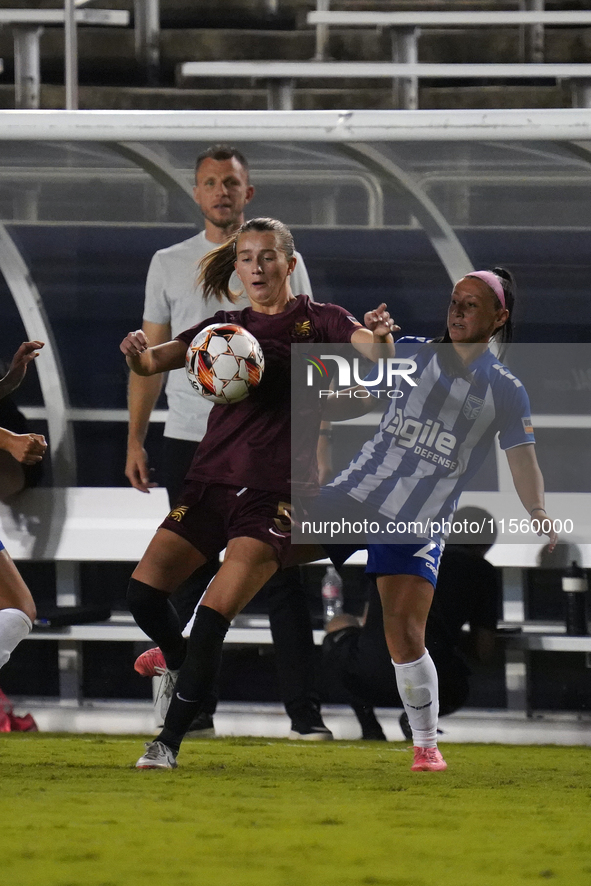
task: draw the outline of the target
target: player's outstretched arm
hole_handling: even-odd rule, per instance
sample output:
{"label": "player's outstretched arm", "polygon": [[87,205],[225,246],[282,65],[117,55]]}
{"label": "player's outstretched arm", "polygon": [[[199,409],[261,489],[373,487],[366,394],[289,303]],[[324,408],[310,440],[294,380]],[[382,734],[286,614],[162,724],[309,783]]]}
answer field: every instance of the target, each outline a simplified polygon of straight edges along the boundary
{"label": "player's outstretched arm", "polygon": [[38,356],[38,351],[44,347],[44,342],[38,341],[28,341],[22,343],[13,357],[8,371],[4,377],[0,380],[0,399],[7,396],[19,386],[24,378],[28,367],[28,364]]}
{"label": "player's outstretched arm", "polygon": [[[357,350],[369,359],[375,361],[380,357],[384,356],[384,345],[389,345],[390,356],[394,356],[394,346],[391,334],[401,329],[390,316],[386,304],[382,303],[375,310],[365,313],[364,318],[365,327],[356,328],[351,338],[351,342]],[[382,346],[375,350],[374,345]]]}
{"label": "player's outstretched arm", "polygon": [[[156,404],[162,387],[163,376],[159,374],[148,377],[144,377],[131,372],[129,377],[128,392],[128,402],[129,420],[125,475],[133,487],[146,493],[158,484],[150,479],[148,454],[144,445],[152,411]],[[170,340],[171,334],[170,324],[160,324],[144,321],[142,328],[148,339],[155,345],[163,344]]]}
{"label": "player's outstretched arm", "polygon": [[120,349],[125,356],[129,368],[139,376],[151,376],[174,369],[182,368],[185,362],[186,345],[176,340],[170,341],[154,347],[150,347],[147,336],[142,329],[129,333],[120,344]]}
{"label": "player's outstretched arm", "polygon": [[148,454],[144,445],[151,414],[159,396],[162,386],[163,376],[159,374],[147,377],[140,376],[131,371],[128,386],[128,403],[129,419],[125,475],[133,487],[143,492],[147,492],[158,484],[150,479]]}
{"label": "player's outstretched arm", "polygon": [[[364,319],[366,326],[355,329],[351,338],[351,342],[357,350],[370,360],[376,362],[380,357],[384,357],[384,345],[388,346],[389,354],[393,356],[395,352],[392,334],[401,328],[394,322],[386,308],[386,304],[382,303],[378,308],[365,314]],[[323,406],[323,420],[330,421],[340,421],[361,416],[375,409],[376,401],[363,386],[358,386],[347,391],[331,392],[327,397]]]}
{"label": "player's outstretched arm", "polygon": [[[523,505],[533,519],[538,520],[540,524],[538,535],[546,534],[550,538],[549,551],[553,551],[557,541],[557,535],[553,527],[553,522],[546,512],[544,502],[544,485],[543,476],[538,464],[534,444],[530,443],[508,449],[506,453],[515,488]],[[552,527],[549,532],[545,532],[541,529],[544,525]]]}
{"label": "player's outstretched arm", "polygon": [[326,422],[336,422],[354,418],[367,414],[375,409],[377,401],[363,385],[358,386],[336,392],[332,390],[323,402],[322,413],[322,419]]}

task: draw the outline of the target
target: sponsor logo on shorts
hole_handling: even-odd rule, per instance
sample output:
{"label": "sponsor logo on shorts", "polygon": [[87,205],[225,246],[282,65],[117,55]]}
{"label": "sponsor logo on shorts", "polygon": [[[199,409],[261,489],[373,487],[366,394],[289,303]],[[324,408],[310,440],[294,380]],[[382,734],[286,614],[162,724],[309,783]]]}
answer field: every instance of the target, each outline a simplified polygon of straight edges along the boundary
{"label": "sponsor logo on shorts", "polygon": [[169,513],[168,518],[173,520],[177,522],[181,522],[183,518],[189,509],[189,506],[180,506],[175,508]]}
{"label": "sponsor logo on shorts", "polygon": [[276,532],[272,529],[268,529],[271,533],[280,537],[284,537],[291,534],[292,522],[290,516],[292,509],[291,503],[283,501],[279,501],[277,509],[277,515],[273,521],[276,528],[279,532]]}

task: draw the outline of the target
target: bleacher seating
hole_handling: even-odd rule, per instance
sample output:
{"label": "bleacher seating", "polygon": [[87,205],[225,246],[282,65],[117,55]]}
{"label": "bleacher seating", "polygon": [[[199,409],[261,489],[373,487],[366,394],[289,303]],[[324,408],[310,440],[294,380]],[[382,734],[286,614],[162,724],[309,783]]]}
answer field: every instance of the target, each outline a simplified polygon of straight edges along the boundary
{"label": "bleacher seating", "polygon": [[[278,4],[263,0],[235,0],[222,8],[210,1],[192,5],[174,0],[160,0],[160,36],[143,28],[144,49],[138,51],[138,31],[143,25],[136,13],[136,36],[131,28],[81,28],[79,35],[80,108],[200,109],[253,109],[267,106],[266,90],[238,78],[220,85],[213,77],[179,90],[174,84],[177,65],[192,59],[204,62],[263,60],[304,63],[317,56],[315,25],[306,23],[306,15],[314,12],[312,0],[283,0]],[[568,87],[551,79],[513,79],[504,83],[476,80],[452,81],[442,75],[421,85],[419,107],[519,107],[570,106],[572,99]],[[492,28],[434,26],[423,28],[420,40],[420,62],[427,64],[499,63],[516,64],[524,61],[523,29],[509,23]],[[385,108],[401,102],[412,108],[407,99],[394,96],[387,80],[362,82],[353,78],[319,82],[303,81],[295,91],[295,107],[305,109],[354,107]],[[324,56],[337,62],[384,63],[393,59],[389,27],[363,28],[337,25],[329,29]],[[42,72],[41,107],[63,107],[63,40],[56,28],[47,28],[41,38]],[[549,63],[562,64],[591,62],[585,28],[580,24],[545,27],[544,60]],[[471,3],[440,3],[381,0],[378,7],[382,14],[433,15],[501,14],[497,5],[476,0]],[[6,60],[6,74],[0,86],[0,106],[14,106],[11,38],[7,29],[0,29],[0,52]],[[375,3],[334,3],[328,12],[336,16],[341,10],[367,16],[376,7]],[[149,6],[128,0],[118,5],[112,0],[99,5],[105,9],[144,10]],[[517,1],[504,4],[508,16],[517,15],[521,6]],[[589,13],[576,5],[571,14],[581,24]],[[0,11],[27,4],[0,0]],[[548,11],[548,16],[570,12],[562,9]],[[79,11],[93,13],[94,2]]]}
{"label": "bleacher seating", "polygon": [[[45,27],[62,26],[67,22],[64,7],[57,9],[12,9],[0,8],[0,28],[11,28],[14,42],[15,96],[15,107],[25,109],[35,109],[39,107],[40,84],[40,38]],[[76,25],[113,26],[126,26],[129,22],[129,13],[124,10],[76,9],[75,14]]]}
{"label": "bleacher seating", "polygon": [[[575,107],[586,103],[591,81],[591,64],[474,64],[464,63],[460,64],[396,62],[324,62],[225,61],[221,62],[185,62],[179,66],[179,82],[196,78],[238,80],[264,80],[267,87],[267,105],[270,110],[294,110],[294,85],[301,80],[385,80],[410,83],[411,87],[402,102],[402,106],[412,110],[418,108],[418,85],[421,80],[486,80],[498,80],[502,82],[532,79],[566,81],[572,82],[575,87],[573,94]],[[576,89],[578,83],[582,84],[582,92]]]}

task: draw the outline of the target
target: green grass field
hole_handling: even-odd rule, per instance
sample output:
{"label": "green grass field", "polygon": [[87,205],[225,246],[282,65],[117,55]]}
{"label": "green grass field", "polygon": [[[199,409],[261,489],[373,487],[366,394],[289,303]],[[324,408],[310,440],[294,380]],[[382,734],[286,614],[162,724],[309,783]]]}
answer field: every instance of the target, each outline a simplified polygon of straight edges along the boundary
{"label": "green grass field", "polygon": [[8,734],[0,736],[0,880],[11,886],[304,886],[523,886],[547,881],[566,886],[591,883],[590,748],[443,745],[449,768],[446,773],[410,773],[411,752],[401,743],[342,742],[311,744],[255,739],[225,739],[185,742],[176,771],[138,771],[132,767],[144,747],[139,737]]}

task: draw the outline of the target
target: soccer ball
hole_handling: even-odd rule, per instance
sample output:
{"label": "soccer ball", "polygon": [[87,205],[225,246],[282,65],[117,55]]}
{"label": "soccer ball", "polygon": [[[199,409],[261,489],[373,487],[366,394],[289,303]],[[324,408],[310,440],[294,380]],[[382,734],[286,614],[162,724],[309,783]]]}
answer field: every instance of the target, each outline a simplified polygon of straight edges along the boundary
{"label": "soccer ball", "polygon": [[247,397],[251,389],[260,383],[264,369],[264,358],[260,344],[254,336],[241,326],[230,323],[219,323],[208,326],[197,334],[187,350],[185,367],[190,384],[199,394],[212,403],[226,405],[240,402]]}

